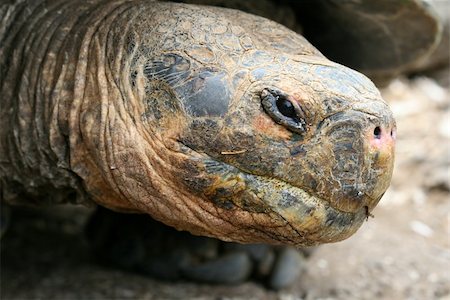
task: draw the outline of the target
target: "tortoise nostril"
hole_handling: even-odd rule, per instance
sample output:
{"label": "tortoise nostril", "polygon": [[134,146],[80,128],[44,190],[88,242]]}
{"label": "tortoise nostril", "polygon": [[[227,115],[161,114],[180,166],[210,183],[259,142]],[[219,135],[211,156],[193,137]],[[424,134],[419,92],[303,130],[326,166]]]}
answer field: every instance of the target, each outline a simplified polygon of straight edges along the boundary
{"label": "tortoise nostril", "polygon": [[[374,135],[375,139],[381,139],[381,129],[378,125],[377,127],[375,127],[374,131]],[[391,133],[392,135],[392,132]]]}
{"label": "tortoise nostril", "polygon": [[393,139],[395,140],[396,138],[396,132],[395,127],[393,130],[392,128],[390,134]]}

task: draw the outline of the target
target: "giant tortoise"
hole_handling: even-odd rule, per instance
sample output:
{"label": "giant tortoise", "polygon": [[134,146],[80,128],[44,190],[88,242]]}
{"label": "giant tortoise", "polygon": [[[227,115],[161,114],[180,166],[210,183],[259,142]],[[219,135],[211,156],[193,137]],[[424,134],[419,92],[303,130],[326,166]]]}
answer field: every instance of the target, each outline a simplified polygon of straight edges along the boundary
{"label": "giant tortoise", "polygon": [[[400,72],[430,52],[438,43],[441,27],[427,5],[421,1],[326,1],[203,1],[216,7],[188,3],[134,0],[50,0],[46,1],[2,0],[0,8],[0,195],[3,203],[33,205],[53,203],[72,203],[102,206],[87,227],[87,235],[98,255],[121,266],[165,278],[188,278],[212,282],[238,282],[256,273],[273,287],[282,287],[298,275],[298,252],[271,244],[299,248],[340,241],[352,235],[370,215],[389,185],[394,160],[395,121],[388,106],[373,83],[364,75],[328,59],[295,30],[300,30],[331,58],[359,70],[376,79]],[[234,242],[253,245],[228,244],[211,238]],[[285,26],[255,14],[274,18]],[[128,214],[115,216],[111,211]]]}

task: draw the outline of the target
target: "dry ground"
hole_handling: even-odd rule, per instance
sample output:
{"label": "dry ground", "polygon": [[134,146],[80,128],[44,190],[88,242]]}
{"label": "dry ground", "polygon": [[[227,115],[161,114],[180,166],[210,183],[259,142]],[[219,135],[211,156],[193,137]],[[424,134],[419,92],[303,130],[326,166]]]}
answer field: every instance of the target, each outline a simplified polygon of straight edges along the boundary
{"label": "dry ground", "polygon": [[72,208],[56,213],[54,209],[42,212],[43,218],[27,213],[16,214],[12,227],[1,243],[1,299],[199,299],[421,299],[450,299],[450,245],[449,238],[450,194],[450,101],[449,90],[426,78],[417,78],[410,81],[397,79],[384,89],[383,95],[391,104],[397,119],[398,129],[397,159],[392,186],[374,212],[375,217],[366,222],[358,233],[346,241],[320,247],[307,262],[307,270],[292,288],[278,292],[268,291],[253,282],[234,287],[160,282],[132,274],[98,266],[91,260],[80,230],[86,214],[82,208]]}

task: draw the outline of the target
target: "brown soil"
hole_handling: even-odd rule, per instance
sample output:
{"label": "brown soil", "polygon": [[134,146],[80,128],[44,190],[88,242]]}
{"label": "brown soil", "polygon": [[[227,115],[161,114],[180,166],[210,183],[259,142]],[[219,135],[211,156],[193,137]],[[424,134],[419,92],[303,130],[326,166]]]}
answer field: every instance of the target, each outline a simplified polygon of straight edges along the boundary
{"label": "brown soil", "polygon": [[346,241],[319,247],[307,262],[307,270],[292,288],[278,292],[268,291],[256,283],[248,283],[238,286],[215,286],[181,283],[160,282],[136,275],[99,266],[92,261],[81,232],[81,225],[86,219],[86,209],[74,207],[61,209],[50,208],[39,212],[21,212],[13,215],[14,221],[9,231],[1,242],[1,299],[238,299],[450,299],[450,173],[450,98],[448,88],[443,88],[434,81],[427,78],[417,78],[411,81],[396,80],[383,90],[383,96],[390,102],[397,119],[398,131],[397,157],[392,186],[373,213],[375,217],[366,222],[358,233]]}

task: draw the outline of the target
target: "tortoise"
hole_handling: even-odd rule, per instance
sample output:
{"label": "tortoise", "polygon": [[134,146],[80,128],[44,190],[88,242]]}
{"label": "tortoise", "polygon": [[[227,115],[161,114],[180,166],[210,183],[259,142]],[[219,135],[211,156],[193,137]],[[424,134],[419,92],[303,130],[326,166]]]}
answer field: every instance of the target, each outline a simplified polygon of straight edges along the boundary
{"label": "tortoise", "polygon": [[[182,277],[211,282],[239,282],[256,273],[276,289],[288,284],[299,274],[300,254],[287,246],[299,248],[340,241],[352,235],[368,217],[387,189],[392,175],[396,128],[392,113],[372,81],[360,73],[328,59],[302,36],[283,25],[254,14],[273,15],[273,8],[286,12],[294,21],[286,25],[299,31],[298,20],[305,20],[301,29],[328,56],[377,78],[396,74],[431,51],[438,43],[441,25],[423,1],[304,1],[264,2],[268,10],[256,2],[204,1],[216,7],[187,3],[129,0],[101,1],[2,1],[0,37],[0,192],[2,203],[34,205],[73,203],[106,207],[97,212],[88,226],[88,237],[99,256],[125,267],[169,279]],[[402,29],[412,25],[420,34],[420,39]],[[259,243],[281,245],[286,248],[270,247]],[[212,239],[253,245],[229,244]],[[242,10],[220,7],[237,5]],[[129,214],[116,216],[112,211]]]}

